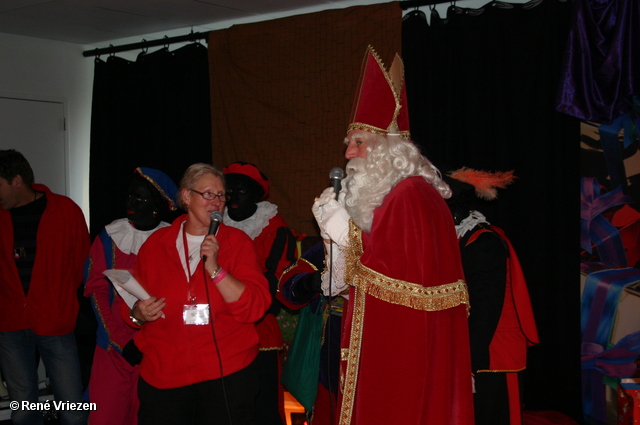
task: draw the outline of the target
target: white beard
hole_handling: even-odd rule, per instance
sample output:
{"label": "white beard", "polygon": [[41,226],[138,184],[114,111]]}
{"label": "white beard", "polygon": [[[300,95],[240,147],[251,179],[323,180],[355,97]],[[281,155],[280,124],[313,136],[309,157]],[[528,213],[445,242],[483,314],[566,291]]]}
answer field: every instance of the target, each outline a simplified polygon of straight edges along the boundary
{"label": "white beard", "polygon": [[371,171],[366,168],[367,162],[364,158],[354,158],[349,161],[347,165],[347,176],[343,182],[343,191],[345,191],[345,208],[357,226],[365,232],[371,231],[374,212],[382,203],[385,197],[390,191],[393,185],[389,183],[388,178]]}
{"label": "white beard", "polygon": [[367,154],[367,159],[359,158],[351,159],[347,165],[347,176],[343,182],[343,191],[345,195],[345,208],[357,226],[365,232],[371,232],[374,213],[375,209],[381,206],[386,196],[394,186],[404,179],[411,176],[420,176],[436,188],[445,199],[451,196],[450,188],[441,180],[438,171],[419,151],[412,143],[395,136],[377,136],[376,142]]}

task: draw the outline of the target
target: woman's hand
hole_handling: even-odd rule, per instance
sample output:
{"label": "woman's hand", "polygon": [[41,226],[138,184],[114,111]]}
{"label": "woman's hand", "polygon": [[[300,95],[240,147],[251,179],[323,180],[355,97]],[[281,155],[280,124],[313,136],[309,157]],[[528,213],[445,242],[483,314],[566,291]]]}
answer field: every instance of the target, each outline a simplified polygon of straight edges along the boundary
{"label": "woman's hand", "polygon": [[218,268],[218,263],[217,259],[220,247],[218,241],[214,235],[207,235],[203,241],[201,245],[200,254],[201,258],[206,257],[205,268],[209,275],[212,275]]}
{"label": "woman's hand", "polygon": [[166,305],[165,298],[160,298],[154,296],[142,301],[138,301],[134,306],[132,313],[133,317],[141,321],[148,322],[154,321],[163,316],[162,310]]}

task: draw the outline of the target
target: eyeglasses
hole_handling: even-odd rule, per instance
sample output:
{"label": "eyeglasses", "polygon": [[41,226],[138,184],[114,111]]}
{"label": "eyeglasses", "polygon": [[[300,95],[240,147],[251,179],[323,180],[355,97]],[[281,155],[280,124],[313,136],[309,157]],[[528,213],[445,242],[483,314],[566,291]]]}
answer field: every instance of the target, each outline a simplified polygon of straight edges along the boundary
{"label": "eyeglasses", "polygon": [[224,202],[229,201],[231,195],[227,194],[216,194],[209,192],[200,192],[196,190],[192,189],[188,189],[200,195],[206,200],[212,201],[213,200],[217,198],[220,202]]}

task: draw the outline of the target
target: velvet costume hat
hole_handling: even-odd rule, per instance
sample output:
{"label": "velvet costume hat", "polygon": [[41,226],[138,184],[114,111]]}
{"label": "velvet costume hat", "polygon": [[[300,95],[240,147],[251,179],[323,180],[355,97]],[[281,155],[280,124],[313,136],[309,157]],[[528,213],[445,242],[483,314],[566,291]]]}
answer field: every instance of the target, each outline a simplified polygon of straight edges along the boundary
{"label": "velvet costume hat", "polygon": [[362,65],[359,84],[352,110],[351,123],[348,128],[347,132],[355,129],[367,131],[387,136],[391,132],[400,134],[402,138],[409,139],[410,135],[409,119],[406,96],[406,88],[404,82],[404,69],[402,59],[396,54],[390,69],[386,72],[382,62],[372,46],[368,46]]}
{"label": "velvet costume hat", "polygon": [[134,170],[134,174],[136,174],[148,181],[151,185],[155,187],[161,195],[168,203],[170,211],[176,211],[177,207],[176,196],[177,196],[178,188],[172,179],[160,170],[144,167],[139,167]]}
{"label": "velvet costume hat", "polygon": [[224,168],[223,167],[223,172],[225,175],[236,174],[244,175],[248,177],[260,185],[264,192],[262,198],[266,198],[269,193],[269,181],[265,177],[259,170],[255,165],[246,163],[235,162]]}

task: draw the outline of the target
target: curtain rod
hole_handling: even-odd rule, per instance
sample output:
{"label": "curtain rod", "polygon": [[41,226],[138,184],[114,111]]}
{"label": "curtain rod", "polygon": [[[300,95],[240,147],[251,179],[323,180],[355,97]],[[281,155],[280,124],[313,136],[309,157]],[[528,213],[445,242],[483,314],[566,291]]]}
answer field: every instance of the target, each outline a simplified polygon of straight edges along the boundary
{"label": "curtain rod", "polygon": [[118,52],[134,50],[163,45],[166,45],[174,43],[189,41],[194,41],[207,38],[209,33],[191,32],[190,34],[181,36],[169,37],[166,36],[162,39],[147,41],[143,39],[143,42],[129,44],[118,46],[111,46],[104,48],[98,48],[82,52],[84,57],[97,56],[104,54],[113,54]]}
{"label": "curtain rod", "polygon": [[399,3],[401,9],[406,10],[410,8],[444,3],[455,3],[455,0],[400,0]]}

